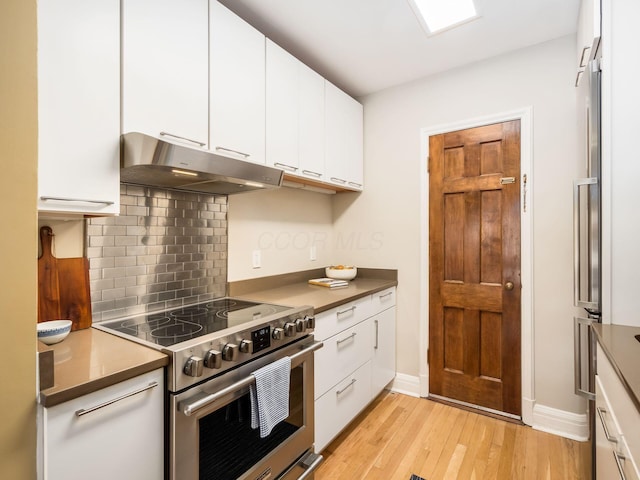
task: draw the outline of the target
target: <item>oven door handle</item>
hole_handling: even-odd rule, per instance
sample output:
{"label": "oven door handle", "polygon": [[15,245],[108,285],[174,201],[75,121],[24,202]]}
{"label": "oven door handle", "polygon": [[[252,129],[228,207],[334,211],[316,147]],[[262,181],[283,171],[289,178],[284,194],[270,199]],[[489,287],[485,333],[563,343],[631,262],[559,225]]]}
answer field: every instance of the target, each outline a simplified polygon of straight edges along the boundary
{"label": "oven door handle", "polygon": [[[190,416],[199,410],[238,390],[248,387],[255,382],[255,378],[252,374],[233,384],[214,393],[208,395],[190,403],[182,405],[182,401],[179,408],[185,416]],[[297,353],[290,356],[292,363],[296,360],[323,347],[323,342],[316,342]]]}

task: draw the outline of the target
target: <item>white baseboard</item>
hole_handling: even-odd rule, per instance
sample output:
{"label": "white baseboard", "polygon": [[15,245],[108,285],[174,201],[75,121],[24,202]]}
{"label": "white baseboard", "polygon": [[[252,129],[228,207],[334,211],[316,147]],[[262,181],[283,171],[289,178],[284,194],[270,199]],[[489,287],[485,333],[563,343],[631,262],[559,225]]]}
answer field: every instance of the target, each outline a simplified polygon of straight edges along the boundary
{"label": "white baseboard", "polygon": [[587,441],[589,438],[589,427],[587,414],[577,414],[552,408],[544,405],[536,404],[533,408],[533,415],[532,428],[579,441]]}
{"label": "white baseboard", "polygon": [[390,387],[391,391],[404,394],[410,396],[416,397],[420,397],[420,381],[418,376],[414,376],[400,373],[397,373]]}
{"label": "white baseboard", "polygon": [[[589,438],[589,428],[588,419],[586,414],[577,414],[538,404],[533,400],[529,399],[523,399],[523,408],[522,417],[523,423],[531,426],[535,429],[579,441],[587,441]],[[389,387],[391,391],[415,397],[423,397],[428,395],[421,395],[421,388],[420,377],[399,373],[397,373],[395,378]]]}

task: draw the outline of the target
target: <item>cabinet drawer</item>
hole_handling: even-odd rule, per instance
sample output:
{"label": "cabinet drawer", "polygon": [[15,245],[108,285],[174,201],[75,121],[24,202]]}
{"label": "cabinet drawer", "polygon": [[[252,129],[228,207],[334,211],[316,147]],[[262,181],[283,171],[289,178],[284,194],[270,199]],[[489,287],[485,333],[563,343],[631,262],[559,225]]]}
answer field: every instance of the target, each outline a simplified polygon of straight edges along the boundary
{"label": "cabinet drawer", "polygon": [[372,350],[372,331],[367,321],[363,321],[353,327],[343,331],[336,335],[325,340],[323,348],[315,352],[315,359],[314,386],[316,399],[321,396],[346,376],[371,358]]}
{"label": "cabinet drawer", "polygon": [[316,315],[316,320],[315,337],[319,340],[324,340],[333,336],[346,329],[351,327],[370,316],[371,308],[371,296],[367,296],[344,304]]}
{"label": "cabinet drawer", "polygon": [[640,458],[640,414],[630,398],[628,393],[601,347],[597,345],[597,377],[600,381],[602,390],[604,391],[612,409],[615,413],[615,417],[628,446],[632,457],[638,461]]}
{"label": "cabinet drawer", "polygon": [[[54,480],[79,480],[89,478],[96,480],[123,479],[152,480],[163,478],[164,426],[164,379],[163,368],[148,373],[52,407],[43,409],[43,450],[45,479]],[[144,461],[140,461],[139,449],[143,446],[145,450]]]}
{"label": "cabinet drawer", "polygon": [[315,402],[315,451],[319,452],[326,447],[329,442],[368,404],[371,398],[371,362],[367,362],[352,374],[347,377]]}
{"label": "cabinet drawer", "polygon": [[381,312],[391,307],[396,305],[396,287],[392,287],[382,291],[372,294],[372,299],[371,314],[376,314]]}

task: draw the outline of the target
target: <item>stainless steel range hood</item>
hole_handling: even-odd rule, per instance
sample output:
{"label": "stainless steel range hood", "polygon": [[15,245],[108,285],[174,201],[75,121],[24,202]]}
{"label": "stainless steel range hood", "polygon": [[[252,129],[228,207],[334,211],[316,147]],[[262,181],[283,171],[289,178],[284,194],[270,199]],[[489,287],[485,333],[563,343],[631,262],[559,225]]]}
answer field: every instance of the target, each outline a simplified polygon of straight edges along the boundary
{"label": "stainless steel range hood", "polygon": [[137,132],[122,134],[122,152],[120,178],[121,182],[142,185],[213,194],[234,194],[259,189],[280,187],[285,172],[275,168],[219,155],[206,150],[189,147]]}

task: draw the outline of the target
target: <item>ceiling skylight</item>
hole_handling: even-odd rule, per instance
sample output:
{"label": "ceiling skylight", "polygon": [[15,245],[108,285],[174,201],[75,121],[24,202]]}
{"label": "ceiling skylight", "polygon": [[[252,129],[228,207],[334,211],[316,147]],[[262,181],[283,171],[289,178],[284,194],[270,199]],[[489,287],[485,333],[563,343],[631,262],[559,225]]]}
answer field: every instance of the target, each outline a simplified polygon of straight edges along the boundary
{"label": "ceiling skylight", "polygon": [[408,0],[412,8],[428,34],[435,34],[467,22],[478,17],[473,0]]}

